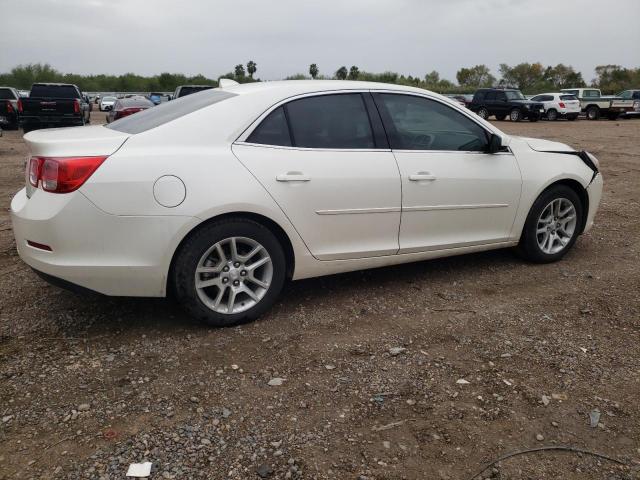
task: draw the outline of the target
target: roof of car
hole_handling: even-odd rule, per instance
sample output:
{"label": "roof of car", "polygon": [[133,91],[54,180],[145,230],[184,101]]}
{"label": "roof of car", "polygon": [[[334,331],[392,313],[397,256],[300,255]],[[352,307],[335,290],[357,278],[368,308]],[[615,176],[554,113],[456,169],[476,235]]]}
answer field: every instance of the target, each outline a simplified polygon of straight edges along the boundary
{"label": "roof of car", "polygon": [[372,89],[389,90],[407,90],[424,91],[423,89],[402,85],[374,82],[343,80],[284,80],[280,81],[276,81],[256,82],[227,86],[223,90],[238,94],[250,93],[269,90],[290,90],[293,92],[307,92],[342,90],[368,90]]}

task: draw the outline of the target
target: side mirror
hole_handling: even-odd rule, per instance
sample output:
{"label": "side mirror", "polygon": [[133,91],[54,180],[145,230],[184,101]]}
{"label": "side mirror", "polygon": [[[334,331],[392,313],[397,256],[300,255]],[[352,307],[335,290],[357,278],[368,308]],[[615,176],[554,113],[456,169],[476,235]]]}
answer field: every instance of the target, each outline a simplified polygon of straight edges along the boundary
{"label": "side mirror", "polygon": [[499,136],[495,134],[491,134],[491,135],[488,146],[488,153],[492,154],[496,153],[500,151],[502,146],[502,138]]}

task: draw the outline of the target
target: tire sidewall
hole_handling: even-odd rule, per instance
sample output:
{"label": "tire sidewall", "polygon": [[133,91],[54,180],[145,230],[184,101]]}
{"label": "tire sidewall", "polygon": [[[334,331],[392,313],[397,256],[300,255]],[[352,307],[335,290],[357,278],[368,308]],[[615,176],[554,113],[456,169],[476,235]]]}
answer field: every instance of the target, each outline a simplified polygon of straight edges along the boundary
{"label": "tire sidewall", "polygon": [[[181,247],[176,257],[173,272],[173,290],[178,300],[187,311],[197,319],[210,326],[218,327],[233,326],[256,319],[270,308],[277,298],[283,286],[286,275],[286,261],[283,249],[276,237],[269,229],[254,221],[246,219],[230,219],[216,222],[203,226],[188,239]],[[267,251],[272,260],[273,274],[270,287],[262,299],[253,307],[246,311],[233,314],[222,314],[209,309],[202,301],[198,295],[195,286],[195,270],[203,254],[214,244],[229,237],[244,237],[253,239],[262,245]]]}
{"label": "tire sidewall", "polygon": [[[519,248],[524,257],[536,263],[550,263],[561,259],[573,246],[583,228],[583,206],[579,197],[574,190],[565,185],[558,184],[550,187],[540,194],[532,206],[526,220],[520,241]],[[577,220],[574,233],[568,244],[561,251],[554,254],[548,254],[542,251],[538,245],[536,232],[538,219],[544,209],[550,202],[557,198],[565,198],[573,203],[576,213]]]}
{"label": "tire sidewall", "polygon": [[[509,117],[511,121],[519,122],[522,118],[522,114],[518,108],[511,110]],[[514,113],[516,117],[514,120]]]}
{"label": "tire sidewall", "polygon": [[478,111],[478,114],[482,119],[487,120],[489,116],[489,112],[488,111],[485,107],[481,107]]}
{"label": "tire sidewall", "polygon": [[556,110],[555,109],[551,109],[547,111],[547,119],[551,121],[554,121],[558,119],[558,114]]}

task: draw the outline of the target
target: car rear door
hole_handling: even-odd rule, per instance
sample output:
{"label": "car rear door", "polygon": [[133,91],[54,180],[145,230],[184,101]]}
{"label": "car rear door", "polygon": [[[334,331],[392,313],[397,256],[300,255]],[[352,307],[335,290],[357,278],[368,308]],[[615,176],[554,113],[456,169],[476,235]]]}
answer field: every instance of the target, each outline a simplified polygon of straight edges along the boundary
{"label": "car rear door", "polygon": [[233,152],[272,196],[297,230],[313,255],[320,260],[347,259],[396,254],[399,248],[398,235],[400,222],[401,194],[400,177],[395,159],[388,146],[373,100],[368,92],[333,93],[308,95],[279,105],[260,119],[258,125],[233,145]]}
{"label": "car rear door", "polygon": [[489,138],[487,131],[470,116],[438,100],[416,95],[383,92],[373,94],[380,111],[389,140],[400,170],[402,185],[402,215],[400,233],[400,254],[503,242],[507,240],[517,211],[521,190],[521,176],[515,157],[507,150],[493,154],[486,153]]}

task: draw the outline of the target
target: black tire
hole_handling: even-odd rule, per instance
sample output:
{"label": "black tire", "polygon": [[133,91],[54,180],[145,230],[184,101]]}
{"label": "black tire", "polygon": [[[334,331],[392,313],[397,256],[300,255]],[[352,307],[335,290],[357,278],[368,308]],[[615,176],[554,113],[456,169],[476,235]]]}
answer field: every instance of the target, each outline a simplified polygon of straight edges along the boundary
{"label": "black tire", "polygon": [[598,120],[600,116],[600,109],[596,106],[592,106],[588,108],[587,107],[586,113],[585,111],[587,120]]}
{"label": "black tire", "polygon": [[511,121],[518,122],[522,120],[522,115],[521,111],[517,108],[515,108],[510,112],[509,116]]}
{"label": "black tire", "polygon": [[481,107],[477,112],[478,116],[479,116],[485,120],[487,120],[489,116],[489,112],[485,107]]}
{"label": "black tire", "polygon": [[506,117],[506,115],[502,114],[500,115],[495,115],[495,118],[499,121],[504,121]]}
{"label": "black tire", "polygon": [[[560,184],[556,184],[545,190],[535,201],[528,215],[520,240],[519,244],[516,248],[517,253],[526,260],[536,263],[548,263],[558,261],[571,249],[583,227],[582,223],[583,215],[583,206],[579,197],[574,190],[567,186]],[[556,199],[565,199],[570,201],[575,208],[576,222],[572,236],[560,251],[553,253],[547,253],[542,250],[538,243],[538,235],[537,233],[538,221],[543,212],[550,203]]]}
{"label": "black tire", "polygon": [[[208,224],[199,229],[185,241],[176,255],[173,267],[172,284],[172,289],[178,301],[190,315],[209,326],[216,327],[228,327],[254,320],[268,310],[276,300],[285,282],[286,262],[283,249],[277,238],[268,228],[252,220],[240,218],[230,218]],[[242,237],[250,239],[260,244],[266,251],[271,258],[272,270],[271,282],[264,295],[257,303],[248,309],[237,313],[220,313],[205,305],[198,294],[195,286],[196,269],[200,260],[207,250],[217,243],[232,237]]]}
{"label": "black tire", "polygon": [[547,120],[552,121],[556,121],[558,118],[558,114],[557,110],[553,109],[549,109],[546,113],[546,116]]}

